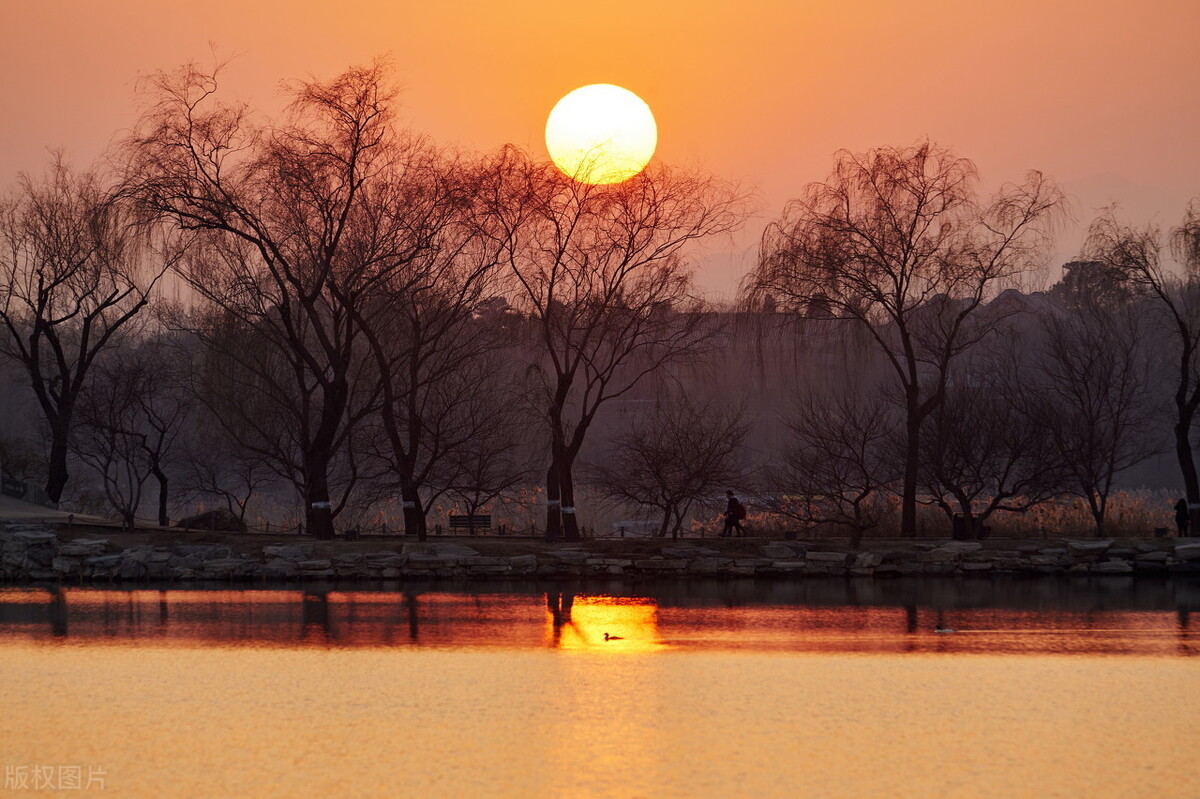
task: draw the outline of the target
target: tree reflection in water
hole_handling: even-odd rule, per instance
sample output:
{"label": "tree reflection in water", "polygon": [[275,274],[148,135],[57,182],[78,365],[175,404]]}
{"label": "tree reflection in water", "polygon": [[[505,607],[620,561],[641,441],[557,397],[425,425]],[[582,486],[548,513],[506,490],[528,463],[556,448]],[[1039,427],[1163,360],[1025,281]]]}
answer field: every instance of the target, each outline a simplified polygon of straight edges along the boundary
{"label": "tree reflection in water", "polygon": [[328,592],[305,592],[302,597],[302,621],[300,638],[304,641],[321,642],[329,642],[331,638],[331,631]]}
{"label": "tree reflection in water", "polygon": [[[183,589],[171,590],[13,587],[0,589],[0,639],[139,641],[186,645],[499,647],[607,653],[651,652],[667,648],[712,649],[730,648],[820,652],[977,653],[1079,652],[1195,655],[1200,632],[1190,626],[1190,613],[1200,606],[1200,583],[1188,580],[1139,581],[1118,586],[1102,581],[943,581],[937,584],[865,581],[851,592],[847,582],[757,583],[750,581],[713,581],[692,584],[636,585],[637,593],[622,594],[620,584],[559,584],[549,587],[520,583],[442,591],[428,584],[399,591],[340,591],[330,587],[225,590]],[[956,629],[954,636],[935,633],[939,625]]]}
{"label": "tree reflection in water", "polygon": [[546,593],[547,608],[550,614],[551,628],[550,647],[555,648],[561,647],[562,627],[571,623],[572,608],[575,600],[575,594],[571,592],[554,591]]}
{"label": "tree reflection in water", "polygon": [[643,652],[663,648],[658,632],[657,617],[658,606],[654,599],[645,597],[595,596],[578,596],[572,593],[547,593],[547,603],[551,628],[548,645],[558,649],[606,652]]}

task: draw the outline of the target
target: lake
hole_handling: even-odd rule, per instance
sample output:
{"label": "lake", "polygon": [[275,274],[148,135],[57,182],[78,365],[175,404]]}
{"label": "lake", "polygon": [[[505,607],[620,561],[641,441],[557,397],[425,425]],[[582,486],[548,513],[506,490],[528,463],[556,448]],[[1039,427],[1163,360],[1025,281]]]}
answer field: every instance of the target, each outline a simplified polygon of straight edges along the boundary
{"label": "lake", "polygon": [[453,590],[426,584],[343,591],[333,586],[159,590],[0,588],[0,758],[5,768],[5,795],[96,792],[122,796],[1045,796],[1200,797],[1200,585],[1196,581],[1096,578],[1075,580],[841,580],[472,585]]}

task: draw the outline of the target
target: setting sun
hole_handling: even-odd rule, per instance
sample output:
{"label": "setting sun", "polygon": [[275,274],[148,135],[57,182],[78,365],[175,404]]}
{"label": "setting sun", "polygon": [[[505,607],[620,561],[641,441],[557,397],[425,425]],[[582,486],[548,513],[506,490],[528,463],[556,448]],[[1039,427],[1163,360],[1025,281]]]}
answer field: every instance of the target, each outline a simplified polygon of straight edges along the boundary
{"label": "setting sun", "polygon": [[628,180],[642,171],[653,155],[657,142],[657,126],[649,106],[635,94],[623,88],[609,84],[593,84],[576,89],[560,99],[548,116],[545,133],[547,149],[553,161],[564,174],[578,181],[591,184],[612,184]]}

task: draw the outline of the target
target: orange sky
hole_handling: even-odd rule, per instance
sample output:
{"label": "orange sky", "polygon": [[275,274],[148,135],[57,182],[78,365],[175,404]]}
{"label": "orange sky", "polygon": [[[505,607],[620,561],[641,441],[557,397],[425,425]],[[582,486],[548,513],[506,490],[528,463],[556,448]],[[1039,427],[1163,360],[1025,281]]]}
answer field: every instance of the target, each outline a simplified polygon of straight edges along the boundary
{"label": "orange sky", "polygon": [[[1134,220],[1174,224],[1189,197],[1200,195],[1200,50],[1193,41],[1200,26],[1200,4],[1193,0],[995,2],[991,0],[823,0],[712,2],[675,0],[584,2],[414,2],[223,0],[185,4],[128,0],[7,0],[0,24],[0,175],[8,185],[18,170],[40,170],[48,147],[63,146],[78,164],[88,163],[135,114],[136,75],[210,57],[209,42],[234,60],[227,87],[260,107],[275,104],[278,80],[309,75],[327,78],[346,66],[389,53],[395,61],[412,125],[443,142],[487,150],[512,141],[543,155],[544,117],[559,97],[579,85],[606,81],[630,88],[648,102],[659,120],[659,158],[703,164],[718,175],[745,181],[759,190],[763,213],[736,242],[713,243],[702,280],[708,289],[726,293],[744,268],[732,252],[752,246],[763,223],[808,181],[825,177],[835,149],[908,144],[925,135],[975,160],[990,185],[1038,168],[1060,179],[1077,199],[1077,216],[1086,221],[1097,206],[1119,199]],[[1079,235],[1067,231],[1060,247],[1067,258]]]}

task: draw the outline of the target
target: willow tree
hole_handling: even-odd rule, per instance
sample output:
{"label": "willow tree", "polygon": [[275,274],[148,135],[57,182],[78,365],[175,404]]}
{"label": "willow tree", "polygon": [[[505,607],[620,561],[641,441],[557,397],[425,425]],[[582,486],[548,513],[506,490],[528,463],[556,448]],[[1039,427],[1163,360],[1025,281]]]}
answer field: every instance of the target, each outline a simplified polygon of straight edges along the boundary
{"label": "willow tree", "polygon": [[546,421],[550,438],[547,474],[547,538],[579,538],[572,470],[598,411],[605,403],[627,394],[644,379],[699,348],[712,328],[694,301],[691,270],[684,258],[685,247],[697,241],[734,230],[740,222],[741,197],[736,190],[705,176],[654,166],[626,182],[597,186],[570,179],[549,164],[533,162],[520,152],[509,148],[497,159],[489,228],[496,240],[504,242],[517,307],[529,317],[542,358],[529,370],[537,404]]}
{"label": "willow tree", "polygon": [[296,398],[295,429],[307,529],[317,537],[332,537],[335,503],[331,503],[329,473],[341,445],[352,439],[346,432],[374,401],[372,394],[357,389],[373,370],[361,342],[361,314],[381,287],[428,242],[410,235],[404,210],[421,184],[405,176],[428,163],[429,147],[396,129],[386,67],[378,64],[352,68],[332,80],[302,82],[291,86],[292,103],[285,118],[259,123],[245,106],[217,100],[217,78],[190,65],[151,80],[151,102],[128,146],[131,179],[144,206],[195,232],[201,245],[182,273],[201,297],[259,336],[285,363],[282,372],[291,385],[285,393]]}
{"label": "willow tree", "polygon": [[1122,278],[1125,284],[1152,300],[1168,333],[1171,349],[1173,379],[1170,385],[1174,407],[1173,433],[1174,447],[1188,501],[1193,504],[1200,503],[1200,486],[1192,448],[1191,436],[1200,402],[1200,201],[1194,201],[1188,208],[1180,225],[1172,229],[1169,235],[1169,250],[1177,264],[1164,263],[1161,231],[1155,226],[1137,227],[1120,223],[1111,209],[1092,222],[1084,248],[1087,255]]}
{"label": "willow tree", "polygon": [[120,335],[131,328],[171,261],[168,251],[154,248],[152,231],[115,184],[105,182],[96,172],[73,172],[61,157],[56,157],[44,179],[21,175],[16,189],[0,201],[0,352],[19,363],[27,374],[50,434],[46,493],[51,501],[59,502],[69,479],[68,452],[76,411],[94,366],[115,346]]}
{"label": "willow tree", "polygon": [[993,198],[979,198],[975,164],[934,143],[924,142],[912,147],[875,149],[860,155],[841,150],[826,181],[811,183],[764,232],[759,262],[751,283],[753,291],[796,313],[842,320],[866,329],[899,384],[905,416],[901,533],[915,536],[921,425],[943,401],[952,362],[986,335],[991,326],[978,322],[975,312],[1000,290],[1039,261],[1049,242],[1048,226],[1064,202],[1062,192],[1039,172],[1030,172],[1023,183],[1005,185]]}

